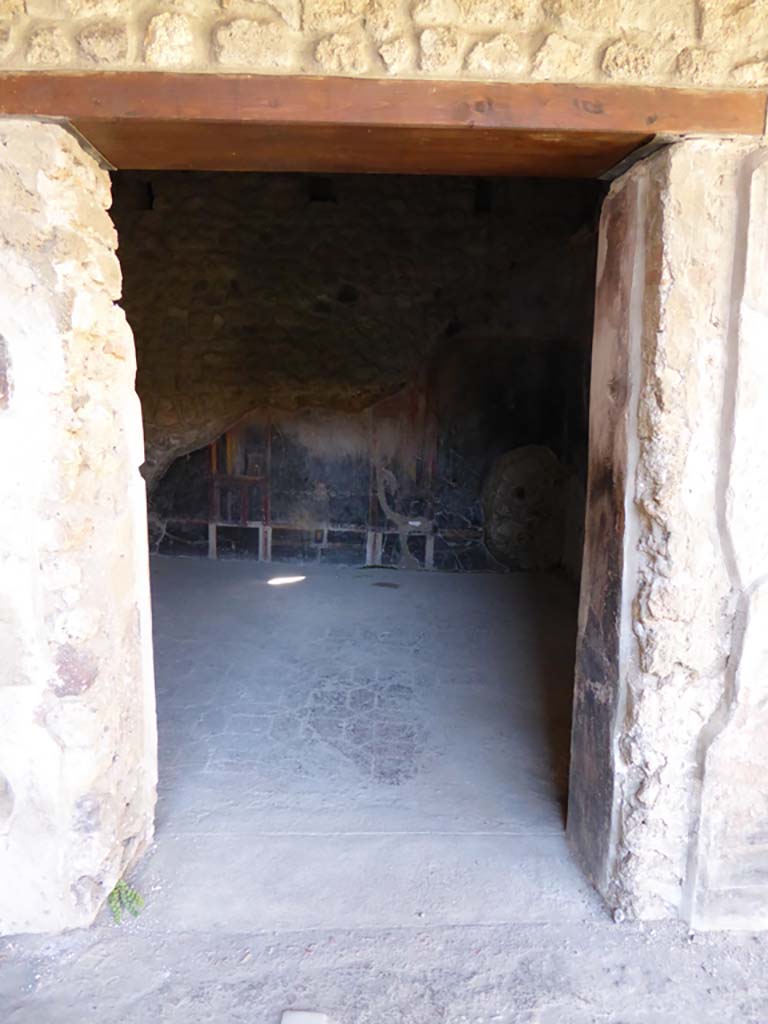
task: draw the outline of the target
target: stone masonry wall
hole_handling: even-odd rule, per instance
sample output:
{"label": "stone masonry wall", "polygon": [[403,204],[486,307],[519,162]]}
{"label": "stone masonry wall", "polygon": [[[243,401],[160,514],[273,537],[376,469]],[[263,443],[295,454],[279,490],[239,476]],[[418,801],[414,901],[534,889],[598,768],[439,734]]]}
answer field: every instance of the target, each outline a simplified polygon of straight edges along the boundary
{"label": "stone masonry wall", "polygon": [[[249,411],[267,406],[281,410],[323,408],[356,413],[414,381],[432,359],[461,348],[489,367],[495,348],[509,349],[509,366],[517,370],[508,386],[510,408],[501,434],[547,415],[560,421],[555,365],[551,384],[543,376],[549,347],[587,357],[591,339],[597,211],[604,187],[594,182],[505,180],[476,184],[471,179],[382,176],[340,176],[331,180],[284,174],[119,174],[115,175],[113,217],[119,233],[125,309],[135,335],[138,357],[137,388],[142,404],[146,442],[145,476],[151,489],[175,458],[210,443]],[[573,379],[575,433],[582,429],[571,461],[584,463],[581,380]]]}
{"label": "stone masonry wall", "polygon": [[645,918],[681,915],[699,927],[766,927],[768,923],[768,767],[764,744],[768,656],[764,583],[768,570],[762,512],[768,499],[768,464],[764,444],[768,367],[764,352],[768,320],[763,293],[768,267],[766,153],[747,142],[693,140],[673,147],[638,165],[615,184],[604,206],[593,357],[589,498],[579,637],[569,833],[596,885],[619,912]]}
{"label": "stone masonry wall", "polygon": [[768,9],[765,0],[270,0],[42,0],[0,0],[0,67],[7,69],[142,69],[190,71],[489,79],[516,81],[609,82],[745,88],[768,85]]}
{"label": "stone masonry wall", "polygon": [[143,455],[140,409],[134,390],[135,361],[131,331],[116,301],[121,287],[115,232],[106,210],[110,201],[109,178],[60,126],[7,119],[0,122],[0,476],[0,874],[0,933],[52,931],[89,924],[119,877],[128,869],[152,837],[156,774],[156,746],[144,486],[138,471]]}

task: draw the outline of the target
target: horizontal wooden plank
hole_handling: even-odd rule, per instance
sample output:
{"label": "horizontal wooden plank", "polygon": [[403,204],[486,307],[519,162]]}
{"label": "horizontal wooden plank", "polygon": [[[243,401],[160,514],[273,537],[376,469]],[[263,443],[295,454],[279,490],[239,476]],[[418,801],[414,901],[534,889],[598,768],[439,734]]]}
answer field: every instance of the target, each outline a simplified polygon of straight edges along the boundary
{"label": "horizontal wooden plank", "polygon": [[723,133],[762,134],[765,125],[766,99],[765,91],[712,91],[628,86],[418,81],[383,79],[355,79],[332,77],[186,74],[143,72],[17,73],[0,75],[0,113],[85,120],[195,121],[200,122],[229,121],[243,123],[434,127],[630,133]]}
{"label": "horizontal wooden plank", "polygon": [[219,122],[76,120],[74,125],[115,168],[153,170],[288,171],[331,173],[460,174],[490,176],[597,177],[650,138],[646,135],[563,132],[528,132],[496,129],[474,132],[454,128],[368,127],[341,125],[286,125],[230,124]]}

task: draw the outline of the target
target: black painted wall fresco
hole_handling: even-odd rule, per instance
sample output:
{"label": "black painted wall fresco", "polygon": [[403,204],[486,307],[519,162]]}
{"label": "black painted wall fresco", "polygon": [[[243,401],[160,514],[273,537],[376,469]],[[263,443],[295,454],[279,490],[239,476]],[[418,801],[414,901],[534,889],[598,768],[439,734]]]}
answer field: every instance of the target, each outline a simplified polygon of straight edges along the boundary
{"label": "black painted wall fresco", "polygon": [[[586,440],[588,354],[573,345],[488,338],[458,338],[409,385],[361,412],[255,410],[208,447],[176,460],[152,497],[154,520],[163,524],[155,543],[159,552],[306,562],[311,561],[454,571],[553,568],[567,562],[567,521],[580,520]],[[514,529],[506,543],[489,543],[488,522],[512,516]],[[488,481],[520,469],[525,462],[525,475],[488,495]],[[543,548],[537,533],[554,526],[554,537]],[[504,490],[507,504],[498,508]]]}
{"label": "black painted wall fresco", "polygon": [[593,312],[597,222],[604,186],[599,182],[448,177],[116,172],[112,213],[118,232],[125,307],[136,341],[152,546],[163,553],[470,570],[548,569],[562,564],[577,578],[581,559],[586,478],[587,397]]}

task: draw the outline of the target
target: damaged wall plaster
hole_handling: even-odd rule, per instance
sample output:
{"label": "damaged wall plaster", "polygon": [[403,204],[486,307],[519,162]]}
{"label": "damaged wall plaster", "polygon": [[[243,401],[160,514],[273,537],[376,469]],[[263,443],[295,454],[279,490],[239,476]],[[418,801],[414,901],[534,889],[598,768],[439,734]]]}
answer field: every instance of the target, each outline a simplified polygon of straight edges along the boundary
{"label": "damaged wall plaster", "polygon": [[699,927],[764,926],[768,920],[768,868],[764,752],[757,737],[765,690],[761,587],[765,570],[759,512],[768,494],[760,444],[768,373],[763,353],[767,319],[760,287],[767,271],[765,154],[752,143],[691,140],[642,162],[615,184],[604,207],[595,328],[588,521],[580,623],[569,832],[591,876],[613,906],[644,919],[682,913]]}
{"label": "damaged wall plaster", "polygon": [[0,933],[59,930],[89,924],[116,881],[138,857],[152,837],[156,774],[156,737],[146,541],[144,485],[138,470],[143,455],[140,410],[134,390],[135,359],[132,336],[118,300],[121,281],[114,228],[106,212],[110,199],[109,178],[61,127],[18,120],[0,121],[0,190],[3,224],[0,239],[0,474],[4,488],[0,511],[0,836]]}

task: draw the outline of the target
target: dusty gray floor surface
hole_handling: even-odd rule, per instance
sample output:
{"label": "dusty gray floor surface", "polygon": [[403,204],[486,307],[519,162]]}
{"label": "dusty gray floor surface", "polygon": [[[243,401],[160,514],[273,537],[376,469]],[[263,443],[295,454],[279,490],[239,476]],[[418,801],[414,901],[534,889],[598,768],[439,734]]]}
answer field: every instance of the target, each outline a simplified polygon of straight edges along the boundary
{"label": "dusty gray floor surface", "polygon": [[681,926],[614,925],[570,860],[561,827],[575,607],[569,584],[547,576],[460,576],[317,568],[300,585],[267,587],[268,576],[295,571],[286,567],[155,559],[153,572],[161,762],[157,844],[131,879],[148,901],[140,919],[117,927],[105,913],[94,928],[53,939],[19,936],[0,946],[0,1021],[9,1024],[140,1024],[276,1024],[286,1007],[320,1009],[342,1024],[485,1024],[528,1024],[768,1022],[768,943],[762,936],[689,935]]}

